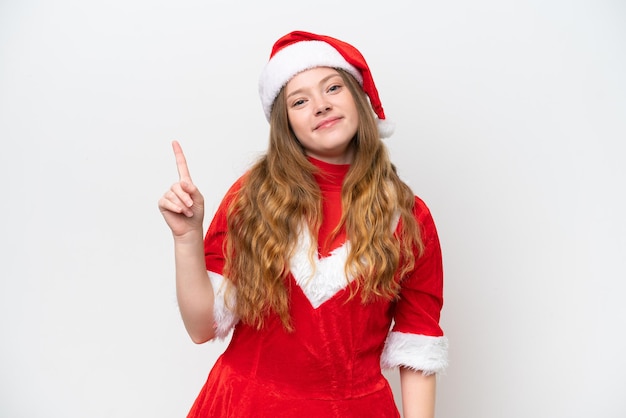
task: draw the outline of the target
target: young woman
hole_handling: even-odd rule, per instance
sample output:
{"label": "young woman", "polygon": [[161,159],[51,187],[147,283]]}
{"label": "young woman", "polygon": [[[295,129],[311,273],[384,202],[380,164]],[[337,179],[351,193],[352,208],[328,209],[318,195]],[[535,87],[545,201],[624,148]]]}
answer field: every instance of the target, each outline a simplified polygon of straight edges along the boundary
{"label": "young woman", "polygon": [[277,41],[260,78],[259,90],[264,111],[271,125],[268,152],[232,186],[220,205],[207,232],[203,235],[203,197],[192,182],[180,144],[173,143],[180,180],[159,200],[159,207],[174,236],[177,298],[186,329],[195,343],[226,337],[234,329],[229,346],[215,364],[188,417],[360,417],[400,417],[389,384],[381,373],[381,367],[400,369],[404,417],[434,417],[435,378],[447,365],[447,341],[438,323],[442,304],[442,262],[437,232],[428,208],[397,175],[380,138],[392,134],[367,64],[357,49],[341,40],[305,32],[291,32]]}

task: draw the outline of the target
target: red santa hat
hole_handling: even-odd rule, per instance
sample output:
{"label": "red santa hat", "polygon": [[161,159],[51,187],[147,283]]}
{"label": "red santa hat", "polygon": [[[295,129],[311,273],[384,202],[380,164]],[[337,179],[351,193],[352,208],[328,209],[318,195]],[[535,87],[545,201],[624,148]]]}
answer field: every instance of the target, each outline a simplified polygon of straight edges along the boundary
{"label": "red santa hat", "polygon": [[353,46],[347,43],[331,37],[300,31],[294,31],[280,38],[274,45],[271,52],[269,61],[265,66],[261,74],[259,82],[259,93],[266,118],[269,120],[273,103],[282,88],[297,74],[308,69],[319,67],[329,67],[343,69],[355,77],[368,97],[373,110],[377,117],[378,128],[381,137],[388,137],[392,135],[394,130],[394,125],[386,119],[380,99],[369,68],[362,54]]}

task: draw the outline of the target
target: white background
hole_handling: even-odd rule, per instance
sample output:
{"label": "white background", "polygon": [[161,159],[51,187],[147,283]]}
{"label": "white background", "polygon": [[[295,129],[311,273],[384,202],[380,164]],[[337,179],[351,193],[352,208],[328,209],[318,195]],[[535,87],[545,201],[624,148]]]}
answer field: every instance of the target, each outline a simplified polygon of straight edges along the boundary
{"label": "white background", "polygon": [[[194,345],[186,335],[175,302],[171,236],[157,209],[157,200],[177,177],[169,141],[181,140],[195,180],[206,196],[209,219],[226,189],[265,148],[268,128],[257,95],[257,78],[275,39],[296,28],[331,35],[355,44],[369,61],[388,117],[397,123],[396,135],[386,141],[401,175],[430,206],[439,229],[445,257],[446,284],[442,324],[450,340],[450,368],[440,379],[437,410],[439,418],[626,417],[626,300],[626,151],[626,3],[620,0],[344,1],[237,1],[59,0],[55,1],[1,0],[0,5],[0,241],[0,417],[184,417],[225,343]],[[398,381],[393,373],[389,376],[397,391]]]}

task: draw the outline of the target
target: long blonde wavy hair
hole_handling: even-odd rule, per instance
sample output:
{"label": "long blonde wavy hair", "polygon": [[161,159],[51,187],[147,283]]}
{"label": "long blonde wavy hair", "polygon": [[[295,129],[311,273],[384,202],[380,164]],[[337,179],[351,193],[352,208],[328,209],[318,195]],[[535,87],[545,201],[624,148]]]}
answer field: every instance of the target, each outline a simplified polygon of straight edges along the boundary
{"label": "long blonde wavy hair", "polygon": [[[225,274],[233,284],[226,291],[236,293],[236,306],[232,307],[243,322],[261,328],[268,313],[275,312],[280,318],[285,329],[292,330],[289,312],[289,299],[286,279],[289,273],[289,261],[302,227],[308,228],[314,240],[311,251],[316,251],[317,233],[322,222],[321,193],[313,175],[318,170],[308,159],[289,125],[284,87],[275,100],[270,117],[270,134],[268,151],[252,167],[246,174],[241,188],[229,209],[225,252],[226,258]],[[415,249],[420,254],[423,248],[418,225],[413,215],[414,195],[410,188],[399,178],[378,133],[377,125],[367,98],[357,81],[347,72],[337,69],[355,100],[360,123],[352,143],[355,155],[342,187],[342,217],[334,235],[344,228],[351,245],[345,268],[347,273],[354,276],[364,304],[376,297],[392,299],[398,295],[400,279],[415,266]],[[399,230],[394,235],[394,227],[399,214]]]}

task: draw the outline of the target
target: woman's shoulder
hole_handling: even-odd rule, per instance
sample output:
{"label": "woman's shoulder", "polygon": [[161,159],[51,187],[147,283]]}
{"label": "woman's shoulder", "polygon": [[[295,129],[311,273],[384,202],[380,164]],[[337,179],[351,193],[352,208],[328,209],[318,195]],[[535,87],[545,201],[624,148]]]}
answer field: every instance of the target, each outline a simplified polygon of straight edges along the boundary
{"label": "woman's shoulder", "polygon": [[248,173],[249,172],[246,172],[239,177],[238,177],[230,187],[226,193],[226,197],[234,195],[236,195],[241,189],[242,188]]}
{"label": "woman's shoulder", "polygon": [[429,217],[431,216],[431,212],[429,207],[421,197],[417,195],[414,195],[414,206],[413,211],[414,215],[418,218]]}
{"label": "woman's shoulder", "polygon": [[414,196],[415,204],[413,210],[414,216],[420,226],[422,238],[427,243],[433,240],[438,240],[437,235],[437,228],[430,209],[423,199],[416,195]]}

